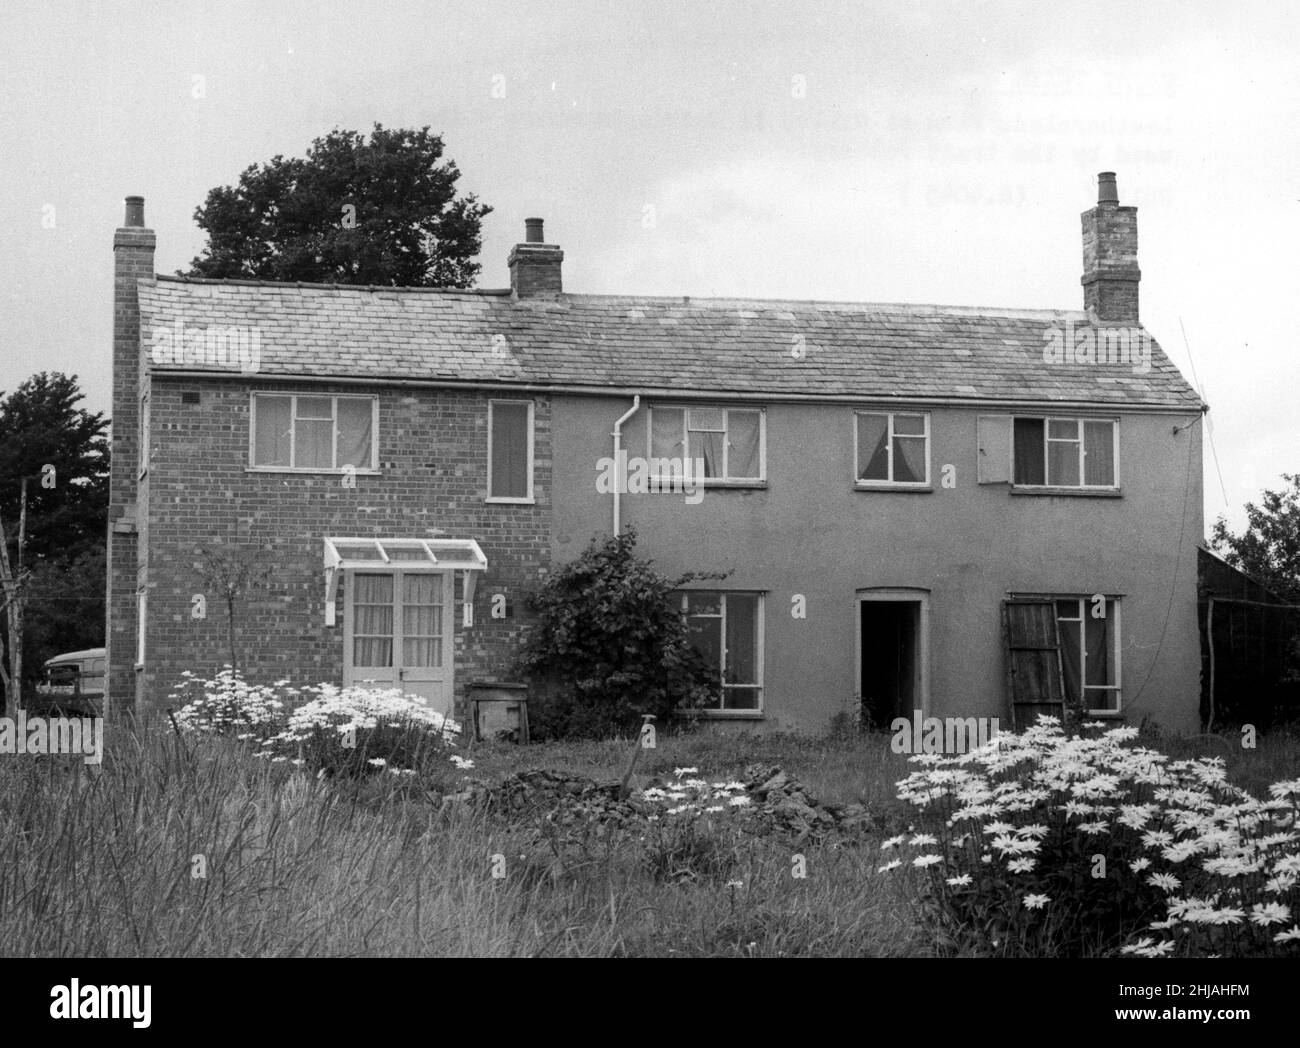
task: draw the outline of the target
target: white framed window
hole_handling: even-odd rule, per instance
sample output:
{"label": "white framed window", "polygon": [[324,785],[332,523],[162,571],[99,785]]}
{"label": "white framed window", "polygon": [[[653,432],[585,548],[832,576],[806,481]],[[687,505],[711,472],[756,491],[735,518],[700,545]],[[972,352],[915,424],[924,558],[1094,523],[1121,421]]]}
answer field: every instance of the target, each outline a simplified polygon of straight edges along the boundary
{"label": "white framed window", "polygon": [[758,484],[766,480],[765,409],[697,405],[692,406],[654,406],[648,409],[647,417],[650,474],[654,480],[683,474],[680,468],[688,458],[702,464],[702,475],[706,484]]}
{"label": "white framed window", "polygon": [[855,411],[855,487],[891,486],[928,486],[930,473],[930,417],[928,413],[864,411]]}
{"label": "white framed window", "polygon": [[1016,416],[1013,421],[1012,443],[1013,485],[1020,487],[1049,487],[1112,490],[1119,487],[1119,427],[1116,419]]}
{"label": "white framed window", "polygon": [[136,666],[141,667],[145,664],[146,648],[147,600],[148,595],[147,588],[142,587],[137,590],[137,635]]}
{"label": "white framed window", "polygon": [[373,473],[378,471],[378,397],[359,395],[253,393],[250,416],[250,468],[279,472],[335,473],[350,470]]}
{"label": "white framed window", "polygon": [[1067,697],[1074,703],[1080,703],[1088,714],[1119,714],[1122,706],[1121,673],[1121,614],[1119,598],[1109,597],[1094,600],[1093,596],[1067,597],[1054,597]]}
{"label": "white framed window", "polygon": [[763,647],[764,595],[757,592],[679,590],[681,610],[695,648],[708,664],[717,669],[721,682],[720,693],[714,704],[705,710],[714,715],[759,715],[763,708]]}
{"label": "white framed window", "polygon": [[488,502],[526,504],[534,502],[533,474],[534,470],[534,401],[488,400]]}

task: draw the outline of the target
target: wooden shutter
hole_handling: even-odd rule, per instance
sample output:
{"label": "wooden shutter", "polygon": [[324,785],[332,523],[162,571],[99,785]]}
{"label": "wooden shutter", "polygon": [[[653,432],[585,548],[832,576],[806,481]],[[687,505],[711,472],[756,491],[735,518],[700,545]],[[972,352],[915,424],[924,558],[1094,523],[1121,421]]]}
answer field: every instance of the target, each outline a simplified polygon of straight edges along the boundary
{"label": "wooden shutter", "polygon": [[1008,415],[993,416],[983,415],[977,418],[977,484],[1007,483],[1011,482],[1011,436],[1012,418]]}
{"label": "wooden shutter", "polygon": [[1059,634],[1054,602],[1045,600],[1006,600],[1003,605],[1003,633],[1009,709],[1013,731],[1019,732],[1034,724],[1038,715],[1045,714],[1065,719],[1065,693]]}

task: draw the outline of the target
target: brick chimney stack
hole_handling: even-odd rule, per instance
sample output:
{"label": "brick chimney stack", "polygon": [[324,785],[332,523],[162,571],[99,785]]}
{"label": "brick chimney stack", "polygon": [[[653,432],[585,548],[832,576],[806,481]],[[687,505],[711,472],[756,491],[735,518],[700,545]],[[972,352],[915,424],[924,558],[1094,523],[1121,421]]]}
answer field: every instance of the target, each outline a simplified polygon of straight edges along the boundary
{"label": "brick chimney stack", "polygon": [[1082,214],[1083,272],[1084,306],[1101,320],[1134,325],[1139,324],[1139,290],[1140,272],[1137,261],[1137,207],[1119,205],[1115,172],[1103,172],[1098,175],[1098,201],[1096,206]]}
{"label": "brick chimney stack", "polygon": [[558,246],[544,243],[542,218],[529,218],[525,220],[526,230],[525,242],[517,245],[511,250],[508,260],[511,279],[511,289],[516,297],[554,297],[562,292],[561,266],[563,259],[563,252]]}
{"label": "brick chimney stack", "polygon": [[145,227],[143,197],[129,195],[126,199],[124,224],[114,234],[114,290],[111,453],[107,597],[108,605],[106,706],[110,701],[114,708],[109,715],[132,711],[136,692],[134,668],[136,644],[137,512],[142,349],[137,281],[154,279],[155,232]]}

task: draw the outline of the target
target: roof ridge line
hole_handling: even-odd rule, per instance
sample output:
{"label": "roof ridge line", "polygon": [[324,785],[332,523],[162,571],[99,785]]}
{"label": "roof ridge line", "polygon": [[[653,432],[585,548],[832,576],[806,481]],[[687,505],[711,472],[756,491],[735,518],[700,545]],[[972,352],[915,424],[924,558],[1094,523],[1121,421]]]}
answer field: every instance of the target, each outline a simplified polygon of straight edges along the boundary
{"label": "roof ridge line", "polygon": [[[557,297],[540,300],[541,304],[553,306],[557,303],[589,301],[719,309],[753,307],[769,310],[796,307],[863,312],[877,311],[928,315],[943,315],[1037,319],[1075,317],[1087,319],[1090,314],[1080,309],[979,306],[936,303],[876,302],[856,300],[670,296],[615,294],[564,293]],[[155,282],[183,284],[318,290],[363,293],[393,292],[406,294],[463,295],[482,297],[511,297],[511,289],[467,288],[446,288],[304,282],[237,278],[214,278],[155,273]],[[526,299],[519,304],[530,304]]]}
{"label": "roof ridge line", "polygon": [[483,296],[510,296],[511,289],[420,287],[397,285],[370,285],[310,282],[300,281],[272,281],[260,279],[195,277],[186,275],[155,273],[154,278],[155,282],[186,284],[241,286],[276,288],[348,291],[377,293],[386,292],[478,295]]}
{"label": "roof ridge line", "polygon": [[596,300],[674,304],[684,307],[696,305],[717,307],[726,306],[761,306],[772,308],[787,306],[850,307],[856,310],[921,311],[949,312],[974,315],[988,315],[1034,317],[1074,316],[1087,317],[1087,311],[1080,309],[981,306],[929,303],[872,302],[857,300],[781,299],[731,297],[662,296],[618,294],[583,294],[565,293],[564,298],[580,300]]}

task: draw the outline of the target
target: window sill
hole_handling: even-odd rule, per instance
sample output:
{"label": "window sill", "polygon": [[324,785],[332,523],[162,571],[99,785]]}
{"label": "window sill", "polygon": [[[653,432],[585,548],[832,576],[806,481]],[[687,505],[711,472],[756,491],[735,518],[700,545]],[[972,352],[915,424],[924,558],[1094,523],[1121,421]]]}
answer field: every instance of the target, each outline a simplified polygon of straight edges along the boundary
{"label": "window sill", "polygon": [[490,496],[484,499],[485,504],[525,505],[536,505],[536,499],[532,498],[492,497]]}
{"label": "window sill", "polygon": [[1122,711],[1105,710],[1087,710],[1084,715],[1089,719],[1096,720],[1122,720],[1124,715]]}
{"label": "window sill", "polygon": [[854,491],[868,492],[915,493],[932,493],[935,489],[931,484],[909,484],[880,482],[876,483],[854,482]]}
{"label": "window sill", "polygon": [[382,471],[368,468],[357,468],[352,470],[338,469],[316,469],[285,467],[262,467],[251,466],[243,468],[245,473],[315,476],[383,476]]}
{"label": "window sill", "polygon": [[765,719],[764,713],[760,711],[737,710],[733,711],[715,710],[703,710],[698,713],[699,719],[718,720],[760,720]]}
{"label": "window sill", "polygon": [[1118,488],[1087,488],[1040,486],[1023,486],[1011,485],[1009,491],[1011,495],[1030,496],[1053,496],[1096,498],[1122,498],[1122,490]]}
{"label": "window sill", "polygon": [[[768,488],[768,482],[764,480],[729,480],[710,478],[691,478],[691,483],[706,489],[752,489],[761,490]],[[685,479],[680,476],[664,476],[662,477],[651,477],[647,482],[652,489],[649,494],[681,494]]]}

